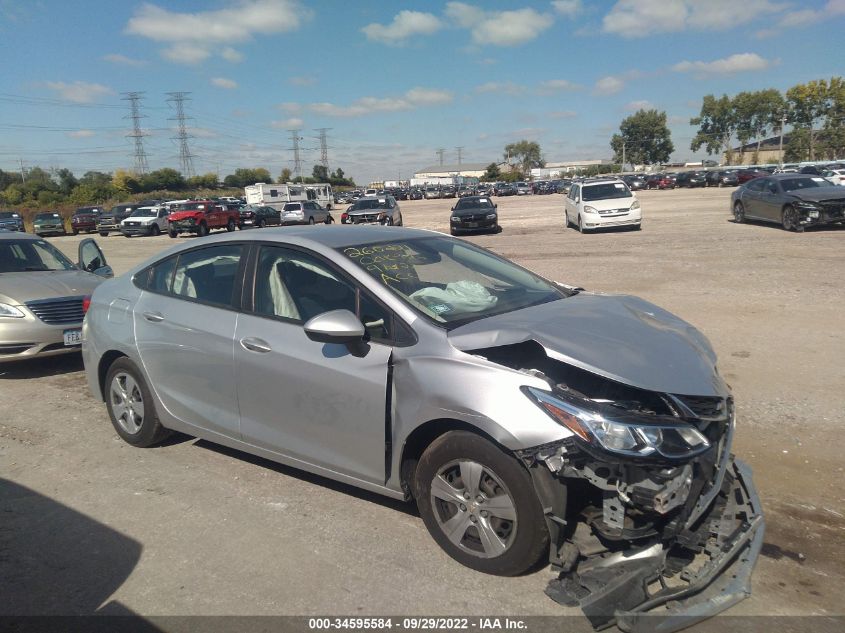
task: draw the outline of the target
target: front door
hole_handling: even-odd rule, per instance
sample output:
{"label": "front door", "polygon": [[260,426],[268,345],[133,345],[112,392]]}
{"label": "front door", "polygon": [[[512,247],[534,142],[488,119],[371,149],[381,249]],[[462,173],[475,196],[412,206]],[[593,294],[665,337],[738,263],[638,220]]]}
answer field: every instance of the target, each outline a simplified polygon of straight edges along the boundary
{"label": "front door", "polygon": [[[347,309],[356,313],[358,288],[324,261],[311,253],[275,246],[264,246],[259,253],[256,271],[253,314],[241,314],[236,328],[234,353],[240,406],[242,436],[245,441],[296,459],[370,482],[383,484],[385,477],[385,414],[388,365],[392,347],[374,338],[360,350],[351,350],[345,345],[313,342],[306,335],[302,325],[312,317],[334,309]],[[366,317],[371,324],[390,321],[370,315]]]}

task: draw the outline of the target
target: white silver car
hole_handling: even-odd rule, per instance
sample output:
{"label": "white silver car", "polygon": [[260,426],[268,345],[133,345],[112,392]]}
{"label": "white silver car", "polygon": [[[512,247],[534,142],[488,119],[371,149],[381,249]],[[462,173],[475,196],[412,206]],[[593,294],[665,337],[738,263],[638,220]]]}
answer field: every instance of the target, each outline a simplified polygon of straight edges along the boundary
{"label": "white silver car", "polygon": [[763,519],[748,469],[730,453],[735,420],[731,391],[716,369],[716,356],[706,338],[691,325],[640,298],[594,294],[548,281],[482,248],[439,233],[384,226],[285,227],[217,235],[184,243],[97,287],[83,325],[83,356],[90,389],[105,405],[117,434],[139,448],[159,443],[173,429],[397,499],[415,500],[430,535],[454,559],[478,571],[501,575],[518,575],[548,560],[560,574],[549,583],[547,594],[563,604],[580,604],[595,627],[619,622],[626,630],[672,630],[724,609],[748,595],[750,574],[763,542]]}
{"label": "white silver car", "polygon": [[168,206],[153,206],[141,207],[132,212],[130,216],[120,222],[119,230],[125,237],[130,237],[134,235],[157,236],[168,232],[169,224],[167,217],[170,212]]}
{"label": "white silver car", "polygon": [[597,229],[617,227],[629,227],[639,230],[641,226],[642,219],[640,202],[624,181],[614,178],[589,178],[572,184],[564,202],[565,223],[567,227],[574,226],[582,233]]}

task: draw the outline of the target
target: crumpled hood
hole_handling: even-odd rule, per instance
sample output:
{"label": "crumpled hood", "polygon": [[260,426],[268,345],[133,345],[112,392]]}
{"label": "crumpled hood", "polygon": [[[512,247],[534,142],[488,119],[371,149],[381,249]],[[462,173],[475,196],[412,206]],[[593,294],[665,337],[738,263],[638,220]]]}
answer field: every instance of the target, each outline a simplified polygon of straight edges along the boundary
{"label": "crumpled hood", "polygon": [[633,296],[581,293],[565,299],[479,320],[452,330],[447,337],[454,347],[466,351],[502,346],[533,340],[543,346],[550,357],[616,381],[646,390],[683,395],[714,396],[726,397],[730,391],[716,370],[716,356],[705,336],[691,325],[653,304]]}
{"label": "crumpled hood", "polygon": [[834,185],[828,186],[802,189],[789,192],[789,195],[798,199],[817,202],[822,201],[838,200],[839,201],[845,200],[845,187]]}
{"label": "crumpled hood", "polygon": [[184,211],[180,211],[174,212],[168,215],[167,218],[170,221],[178,221],[192,218],[199,219],[203,217],[204,213],[202,210],[188,210]]}
{"label": "crumpled hood", "polygon": [[93,291],[104,279],[94,274],[77,270],[72,271],[34,271],[14,273],[0,273],[0,302],[19,306],[27,301],[60,297],[90,295]]}

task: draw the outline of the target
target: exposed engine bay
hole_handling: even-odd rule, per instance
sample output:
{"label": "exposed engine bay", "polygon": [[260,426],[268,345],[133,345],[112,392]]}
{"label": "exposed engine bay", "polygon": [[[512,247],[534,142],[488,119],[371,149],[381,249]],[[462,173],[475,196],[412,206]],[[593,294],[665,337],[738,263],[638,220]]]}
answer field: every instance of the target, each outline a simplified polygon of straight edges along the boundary
{"label": "exposed engine bay", "polygon": [[752,486],[749,469],[729,453],[735,425],[731,396],[695,396],[653,392],[617,382],[549,357],[542,345],[533,340],[471,352],[548,382],[549,392],[527,389],[540,407],[574,433],[567,439],[516,453],[529,469],[544,510],[551,539],[550,563],[559,574],[547,587],[546,594],[565,606],[580,606],[597,630],[616,624],[624,631],[678,630],[725,609],[750,595],[750,574],[762,544],[764,524],[759,502]]}

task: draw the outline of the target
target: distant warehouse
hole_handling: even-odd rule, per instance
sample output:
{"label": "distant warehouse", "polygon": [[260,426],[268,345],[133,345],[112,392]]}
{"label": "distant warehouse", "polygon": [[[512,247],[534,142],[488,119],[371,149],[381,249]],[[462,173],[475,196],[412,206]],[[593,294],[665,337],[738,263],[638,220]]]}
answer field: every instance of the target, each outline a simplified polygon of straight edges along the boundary
{"label": "distant warehouse", "polygon": [[490,163],[464,163],[460,164],[449,164],[428,166],[418,171],[413,175],[417,179],[423,179],[430,178],[435,179],[456,177],[457,176],[480,178],[485,172]]}

